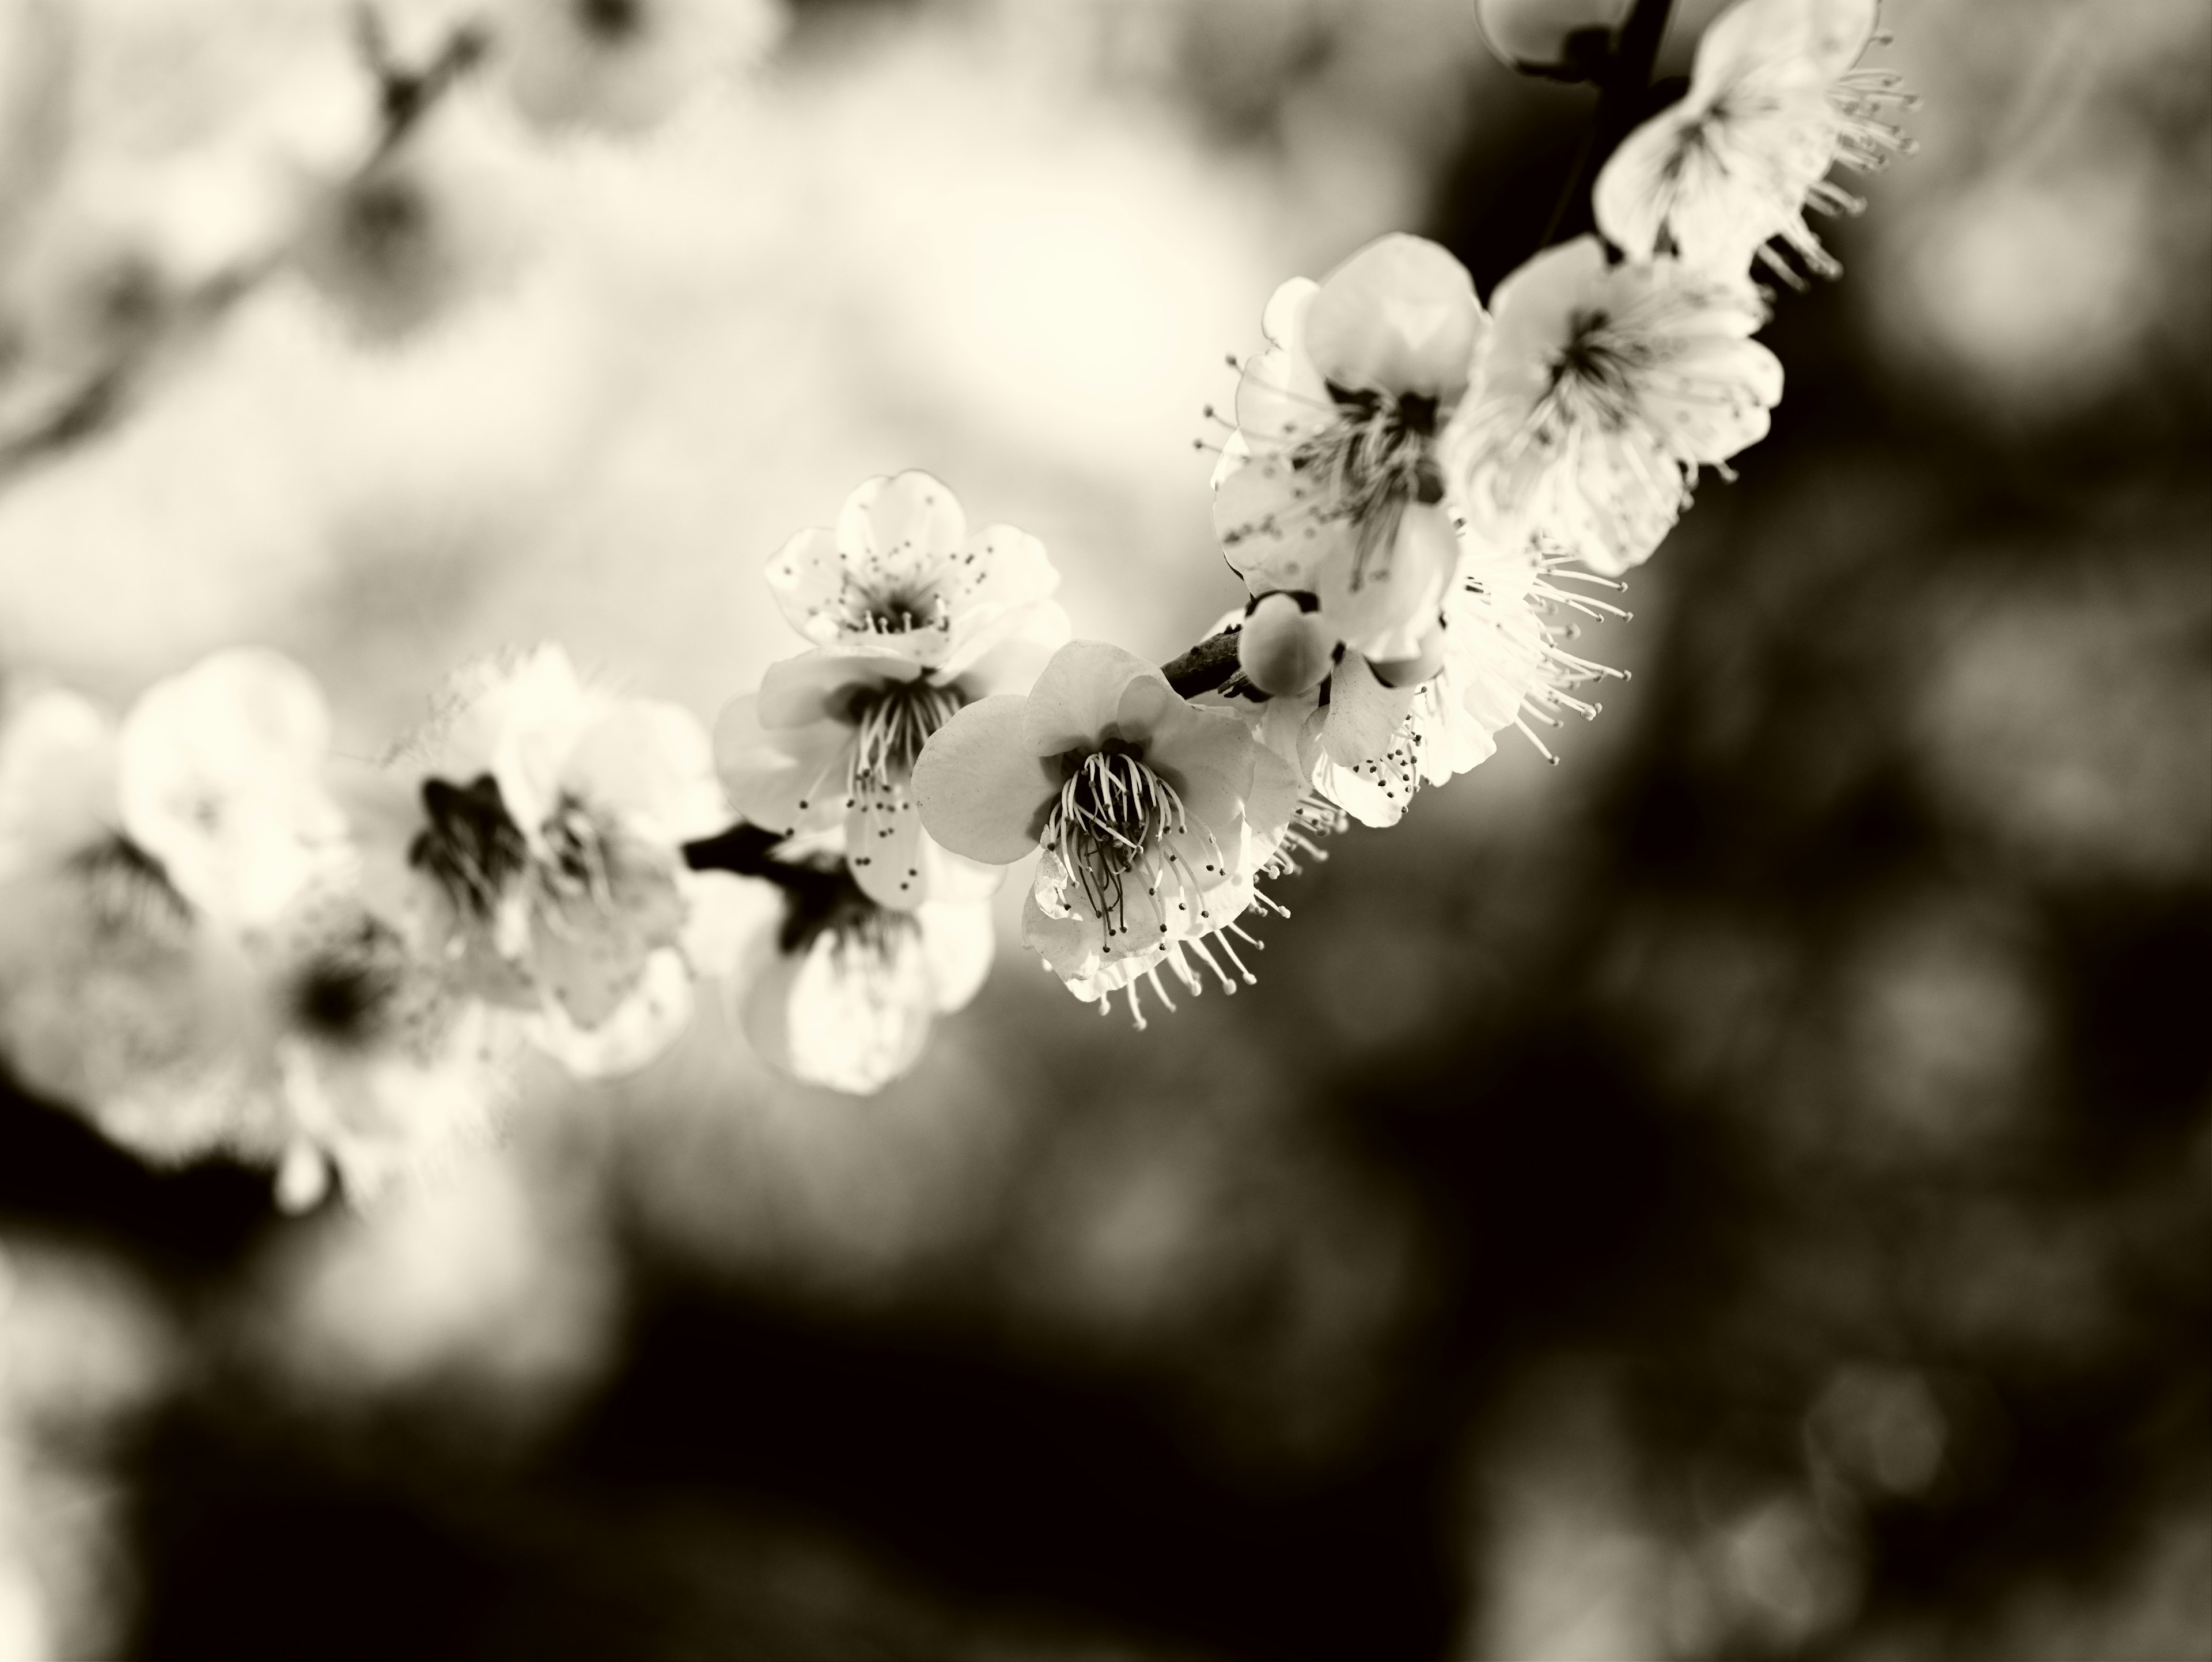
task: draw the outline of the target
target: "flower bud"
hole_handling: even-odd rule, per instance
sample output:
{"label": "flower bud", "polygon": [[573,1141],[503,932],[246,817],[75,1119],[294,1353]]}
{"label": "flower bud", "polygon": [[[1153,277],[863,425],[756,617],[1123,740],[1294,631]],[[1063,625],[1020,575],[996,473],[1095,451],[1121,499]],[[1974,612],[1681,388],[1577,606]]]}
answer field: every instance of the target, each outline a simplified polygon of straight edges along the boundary
{"label": "flower bud", "polygon": [[1421,637],[1419,651],[1413,657],[1387,661],[1370,661],[1370,667],[1376,679],[1387,687],[1400,688],[1417,685],[1437,675],[1443,662],[1446,628],[1441,618]]}
{"label": "flower bud", "polygon": [[1500,59],[1523,73],[1567,81],[1592,80],[1610,46],[1610,39],[1624,23],[1634,0],[1475,0],[1476,18],[1486,43]]}
{"label": "flower bud", "polygon": [[1324,280],[1311,302],[1304,324],[1305,348],[1324,378],[1337,386],[1431,398],[1449,406],[1465,392],[1471,374],[1473,353],[1486,323],[1468,271],[1455,257],[1437,243],[1407,234],[1392,234],[1376,240],[1347,259]]}
{"label": "flower bud", "polygon": [[1289,697],[1305,692],[1318,685],[1331,669],[1337,640],[1317,612],[1304,611],[1296,595],[1278,592],[1261,597],[1243,622],[1239,638],[1239,662],[1244,676],[1256,689],[1273,697]]}

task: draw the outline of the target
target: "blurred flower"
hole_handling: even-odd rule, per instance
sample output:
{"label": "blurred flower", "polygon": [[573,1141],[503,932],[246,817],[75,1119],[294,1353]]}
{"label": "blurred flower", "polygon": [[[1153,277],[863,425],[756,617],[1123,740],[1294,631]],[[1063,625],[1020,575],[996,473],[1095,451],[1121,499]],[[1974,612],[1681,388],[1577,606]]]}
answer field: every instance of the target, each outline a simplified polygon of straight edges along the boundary
{"label": "blurred flower", "polygon": [[783,22],[775,0],[501,0],[492,17],[495,69],[518,109],[539,126],[632,132],[657,125],[716,77],[749,64],[772,44]]}
{"label": "blurred flower", "polygon": [[1498,323],[1479,396],[1466,419],[1467,439],[1459,457],[1475,529],[1508,545],[1540,535],[1602,573],[1617,573],[1649,557],[1689,501],[1698,466],[1717,466],[1767,432],[1769,408],[1782,396],[1781,365],[1770,351],[1747,338],[1764,322],[1764,308],[1748,281],[1696,273],[1672,259],[1611,266],[1597,238],[1583,236],[1540,253],[1500,283],[1494,298]]}
{"label": "blurred flower", "polygon": [[1808,203],[1825,212],[1857,212],[1864,204],[1824,177],[1837,159],[1863,169],[1877,167],[1911,148],[1885,113],[1905,100],[1893,74],[1854,68],[1875,30],[1876,0],[1740,0],[1710,27],[1699,43],[1691,87],[1685,97],[1632,131],[1607,161],[1594,187],[1593,207],[1601,232],[1634,260],[1671,253],[1693,266],[1733,275],[1757,253],[1770,268],[1795,282],[1793,268],[1765,245],[1778,236],[1811,271],[1832,277],[1841,271],[1803,218]]}
{"label": "blurred flower", "polygon": [[574,1071],[591,1076],[641,1066],[674,1037],[690,1014],[689,972],[678,947],[691,896],[680,845],[718,830],[726,819],[706,732],[679,706],[619,695],[580,681],[564,653],[550,645],[459,672],[431,723],[394,758],[392,777],[415,782],[420,795],[396,812],[388,801],[372,848],[371,898],[389,895],[415,949],[445,969],[458,992],[528,1013],[532,1039]]}
{"label": "blurred flower", "polygon": [[258,1054],[258,1126],[266,1157],[279,1160],[277,1197],[289,1210],[305,1210],[322,1199],[334,1170],[348,1198],[358,1204],[376,1200],[397,1184],[428,1177],[490,1134],[492,1115],[510,1091],[521,1035],[519,1025],[482,1002],[452,998],[431,965],[415,957],[396,928],[367,911],[356,896],[337,892],[301,909],[261,966],[263,1034]]}
{"label": "blurred flower", "polygon": [[1304,789],[1291,767],[1255,741],[1232,715],[1191,707],[1153,667],[1109,644],[1076,641],[1056,654],[1028,697],[996,696],[961,711],[929,742],[915,770],[924,825],[947,847],[978,860],[1007,864],[1040,848],[1043,853],[1024,911],[1024,940],[1080,998],[1097,999],[1166,962],[1194,986],[1182,949],[1206,955],[1205,937],[1218,936],[1255,903],[1255,880],[1283,843]]}
{"label": "blurred flower", "polygon": [[349,859],[344,822],[323,777],[329,761],[330,716],[320,690],[305,670],[277,653],[248,647],[220,652],[143,692],[126,716],[117,745],[117,791],[123,828],[135,844],[156,860],[182,897],[218,924],[248,930],[269,924],[319,877]]}
{"label": "blurred flower", "polygon": [[367,341],[398,341],[514,283],[533,249],[538,182],[511,118],[469,90],[451,90],[354,168],[326,186],[306,212],[290,256],[295,267],[351,330]]}
{"label": "blurred flower", "polygon": [[1474,11],[1484,39],[1501,61],[1522,72],[1568,80],[1589,79],[1605,63],[1613,36],[1632,10],[1633,0],[1475,0]]}
{"label": "blurred flower", "polygon": [[1237,393],[1237,429],[1216,478],[1215,524],[1225,552],[1255,594],[1285,590],[1316,594],[1322,618],[1343,640],[1374,660],[1419,657],[1457,557],[1446,477],[1438,460],[1443,437],[1466,393],[1490,328],[1465,269],[1443,248],[1419,238],[1395,234],[1367,245],[1319,284],[1297,278],[1278,288],[1263,317],[1268,347],[1246,365]]}
{"label": "blurred flower", "polygon": [[857,884],[837,853],[834,831],[820,839],[802,839],[778,855],[788,874],[774,882],[714,874],[704,877],[699,920],[689,939],[696,962],[725,978],[728,1007],[761,1059],[804,1081],[854,1094],[872,1094],[910,1068],[922,1054],[935,1017],[963,1008],[981,988],[995,952],[994,934],[988,904],[938,901],[896,909],[878,904]]}
{"label": "blurred flower", "polygon": [[914,763],[927,741],[957,709],[981,697],[1025,688],[1069,630],[1065,612],[1048,598],[1060,581],[1040,542],[1007,525],[969,533],[957,498],[928,473],[868,479],[848,498],[836,532],[816,527],[793,538],[769,564],[769,581],[787,618],[818,649],[770,667],[758,695],[733,701],[716,725],[716,758],[732,806],[752,824],[788,834],[842,826],[853,877],[874,902],[896,908],[988,896],[1001,875],[945,852],[923,831],[909,789]]}
{"label": "blurred flower", "polygon": [[118,799],[114,727],[97,708],[70,693],[50,690],[27,697],[0,721],[0,1049],[12,1074],[28,1087],[84,1113],[118,1141],[155,1159],[181,1160],[207,1152],[228,1136],[247,1002],[245,971],[234,941],[208,927],[150,854],[125,833]]}

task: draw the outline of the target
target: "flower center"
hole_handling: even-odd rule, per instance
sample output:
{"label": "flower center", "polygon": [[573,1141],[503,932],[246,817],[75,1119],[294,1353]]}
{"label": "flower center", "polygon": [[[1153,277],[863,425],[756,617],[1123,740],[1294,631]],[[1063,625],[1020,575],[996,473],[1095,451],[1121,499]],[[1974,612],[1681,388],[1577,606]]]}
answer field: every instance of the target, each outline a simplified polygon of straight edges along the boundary
{"label": "flower center", "polygon": [[1388,560],[1403,511],[1411,503],[1434,504],[1443,499],[1443,484],[1433,443],[1441,410],[1436,398],[1344,387],[1330,383],[1329,392],[1340,411],[1339,418],[1298,446],[1291,458],[1291,466],[1326,480],[1334,501],[1326,517],[1350,520],[1358,530],[1350,587],[1356,592],[1370,579],[1388,579]]}
{"label": "flower center", "polygon": [[88,911],[95,928],[106,934],[145,937],[164,941],[181,941],[191,928],[191,912],[188,903],[177,892],[160,863],[134,843],[118,836],[77,857],[75,866],[85,886]]}
{"label": "flower center", "polygon": [[877,588],[848,579],[842,599],[847,628],[873,634],[900,635],[950,627],[950,609],[946,600],[927,582],[893,582]]}
{"label": "flower center", "polygon": [[1188,829],[1183,806],[1176,790],[1127,747],[1116,741],[1077,762],[1049,812],[1040,837],[1041,845],[1054,852],[1085,895],[1091,910],[1115,934],[1126,929],[1127,882],[1130,874],[1152,859],[1168,836]]}
{"label": "flower center", "polygon": [[422,792],[428,825],[410,846],[409,863],[436,881],[457,910],[483,922],[491,918],[505,890],[527,868],[528,853],[526,838],[506,811],[497,782],[486,773],[464,787],[434,778],[425,781]]}
{"label": "flower center", "polygon": [[404,944],[390,928],[372,919],[365,919],[343,938],[326,944],[307,965],[293,989],[293,1004],[298,1025],[311,1036],[335,1044],[359,1044],[374,1037],[396,1004],[405,976]]}
{"label": "flower center", "polygon": [[857,731],[848,789],[854,798],[888,792],[908,781],[925,742],[960,709],[966,700],[957,689],[920,679],[863,690],[854,696],[849,712]]}
{"label": "flower center", "polygon": [[1616,327],[1607,311],[1578,312],[1571,317],[1568,341],[1552,356],[1550,399],[1570,407],[1574,415],[1617,431],[1629,425],[1638,411],[1638,377],[1650,367],[1655,356],[1649,346]]}

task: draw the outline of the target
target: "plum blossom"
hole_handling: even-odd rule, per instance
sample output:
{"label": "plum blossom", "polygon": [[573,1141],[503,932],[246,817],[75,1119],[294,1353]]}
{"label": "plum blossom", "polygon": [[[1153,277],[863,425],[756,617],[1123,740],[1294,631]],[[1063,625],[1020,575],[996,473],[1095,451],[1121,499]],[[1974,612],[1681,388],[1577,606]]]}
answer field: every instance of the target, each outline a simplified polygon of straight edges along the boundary
{"label": "plum blossom", "polygon": [[1056,654],[1027,697],[1001,694],[964,709],[931,740],[915,769],[915,793],[930,833],[947,847],[979,861],[1004,864],[1042,851],[1024,914],[1024,939],[1078,996],[1092,1001],[1127,986],[1146,975],[1165,999],[1156,970],[1164,963],[1195,990],[1188,953],[1211,962],[1209,940],[1236,958],[1225,935],[1261,898],[1254,885],[1283,845],[1304,791],[1291,767],[1253,739],[1236,715],[1187,703],[1153,666],[1109,644],[1075,641]]}
{"label": "plum blossom", "polygon": [[73,693],[50,688],[17,698],[0,719],[0,1056],[21,1084],[84,1113],[117,1141],[150,1158],[181,1161],[219,1147],[232,1128],[239,1056],[249,1011],[249,979],[234,941],[209,927],[153,857],[127,836],[117,797],[116,726],[105,712]]}
{"label": "plum blossom", "polygon": [[690,940],[695,962],[724,977],[726,1007],[761,1059],[805,1082],[854,1094],[872,1094],[913,1068],[924,1050],[936,1018],[966,1006],[988,975],[996,947],[989,905],[984,903],[932,901],[905,909],[883,907],[859,887],[839,857],[841,832],[790,841],[777,850],[777,880],[710,874],[702,878],[702,904]]}
{"label": "plum blossom", "polygon": [[1470,520],[1479,535],[1512,545],[1536,538],[1606,575],[1646,560],[1689,502],[1693,478],[1703,464],[1727,472],[1726,460],[1764,435],[1783,387],[1779,361],[1750,337],[1764,321],[1763,304],[1747,280],[1695,272],[1672,258],[1611,266],[1597,238],[1586,235],[1540,253],[1501,282],[1494,298],[1497,322],[1485,376],[1454,462],[1465,481]]}
{"label": "plum blossom", "polygon": [[771,44],[781,27],[781,11],[770,0],[500,0],[491,16],[494,68],[519,111],[540,126],[632,134],[659,124],[715,78],[747,64]]}
{"label": "plum blossom", "polygon": [[1601,170],[1592,197],[1596,222],[1606,237],[1634,260],[1668,252],[1701,269],[1740,272],[1754,255],[1791,283],[1800,282],[1790,265],[1767,245],[1778,238],[1809,271],[1833,277],[1841,269],[1805,222],[1807,205],[1831,213],[1859,211],[1863,204],[1825,177],[1837,161],[1862,170],[1875,169],[1913,148],[1887,116],[1890,107],[1910,103],[1893,73],[1855,67],[1875,32],[1877,0],[1739,0],[1710,27],[1700,41],[1687,94],[1629,134]]}
{"label": "plum blossom", "polygon": [[581,680],[561,648],[550,645],[461,671],[430,723],[394,757],[391,777],[415,785],[410,801],[383,803],[370,898],[386,896],[415,951],[441,966],[455,992],[527,1014],[532,1039],[576,1073],[594,1077],[643,1065],[679,1032],[690,1010],[690,971],[679,946],[693,892],[681,845],[714,832],[726,819],[707,734],[695,717],[677,705],[619,694]]}
{"label": "plum blossom", "polygon": [[758,694],[733,701],[716,725],[716,758],[732,805],[751,823],[787,835],[842,828],[853,877],[872,901],[896,909],[979,898],[994,890],[1000,874],[947,852],[924,831],[911,794],[912,768],[926,741],[960,709],[979,698],[1024,688],[1069,632],[1066,614],[1049,597],[1060,580],[1038,540],[1007,525],[970,532],[953,493],[928,473],[912,472],[867,480],[847,498],[836,527],[801,531],[769,562],[769,582],[787,617],[816,648],[769,667]]}
{"label": "plum blossom", "polygon": [[349,1201],[366,1205],[397,1186],[418,1184],[490,1136],[495,1114],[511,1092],[523,1033],[521,1024],[489,1004],[452,997],[433,965],[416,956],[397,928],[368,910],[357,895],[339,888],[317,896],[295,910],[263,954],[248,1136],[277,1167],[277,1196],[288,1210],[304,1210],[321,1201],[335,1174]]}
{"label": "plum blossom", "polygon": [[1318,284],[1301,277],[1281,285],[1268,303],[1262,323],[1269,344],[1246,366],[1237,394],[1237,425],[1216,474],[1215,525],[1225,554],[1254,593],[1310,592],[1335,635],[1372,658],[1390,661],[1417,657],[1455,564],[1453,486],[1439,460],[1484,350],[1490,326],[1464,266],[1438,245],[1395,234],[1366,246]]}
{"label": "plum blossom", "polygon": [[1606,581],[1562,569],[1563,559],[1535,549],[1500,548],[1469,536],[1443,614],[1440,661],[1434,674],[1409,685],[1389,685],[1363,655],[1346,648],[1323,688],[1299,697],[1231,703],[1269,746],[1296,767],[1321,798],[1366,826],[1396,824],[1422,785],[1439,786],[1494,755],[1498,733],[1516,727],[1547,758],[1551,755],[1527,723],[1556,724],[1562,713],[1592,718],[1599,710],[1576,690],[1622,673],[1579,657],[1566,648],[1574,630],[1567,614],[1626,616],[1617,608],[1560,587],[1565,581]]}

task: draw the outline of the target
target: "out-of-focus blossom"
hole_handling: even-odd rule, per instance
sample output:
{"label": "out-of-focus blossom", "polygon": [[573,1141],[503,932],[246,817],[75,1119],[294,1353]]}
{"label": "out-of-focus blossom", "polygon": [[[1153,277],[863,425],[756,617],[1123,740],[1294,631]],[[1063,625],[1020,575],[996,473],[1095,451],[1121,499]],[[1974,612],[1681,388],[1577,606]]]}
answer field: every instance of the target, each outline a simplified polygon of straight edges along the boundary
{"label": "out-of-focus blossom", "polygon": [[1603,64],[1613,37],[1630,13],[1634,0],[1475,0],[1474,10],[1484,39],[1501,61],[1525,73],[1571,80],[1592,78]]}
{"label": "out-of-focus blossom", "polygon": [[1204,950],[1255,903],[1255,881],[1284,843],[1304,788],[1294,770],[1224,711],[1196,709],[1177,696],[1158,669],[1115,647],[1079,640],[1057,653],[1028,697],[997,696],[963,709],[930,741],[915,769],[915,793],[929,831],[947,847],[981,861],[1007,864],[1037,849],[1043,852],[1024,910],[1024,940],[1080,998],[1096,999],[1167,962],[1193,984],[1182,949]]}
{"label": "out-of-focus blossom", "polygon": [[1765,246],[1777,237],[1810,270],[1832,277],[1841,271],[1804,220],[1808,203],[1825,212],[1856,212],[1863,204],[1824,177],[1837,160],[1862,169],[1878,167],[1911,148],[1886,113],[1905,100],[1893,73],[1855,68],[1875,29],[1876,0],[1740,0],[1712,25],[1700,42],[1687,94],[1628,135],[1601,170],[1592,196],[1596,222],[1607,238],[1636,260],[1670,253],[1693,266],[1729,273],[1742,270],[1758,250],[1770,268],[1795,280],[1791,267]]}
{"label": "out-of-focus blossom", "polygon": [[387,893],[416,951],[443,967],[460,993],[528,1013],[533,1040],[574,1071],[592,1076],[642,1066],[679,1031],[690,1008],[689,971],[679,947],[690,897],[681,845],[716,831],[726,818],[704,728],[680,706],[617,694],[582,681],[560,648],[550,645],[459,672],[432,721],[394,758],[393,777],[415,783],[418,794],[397,813],[389,806],[372,844],[371,897]]}
{"label": "out-of-focus blossom", "polygon": [[495,70],[523,115],[538,125],[629,133],[656,125],[714,82],[752,62],[772,43],[782,27],[782,14],[773,0],[501,0],[491,19]]}
{"label": "out-of-focus blossom", "polygon": [[1480,390],[1466,418],[1466,442],[1457,460],[1478,533],[1510,546],[1540,536],[1602,573],[1615,574],[1649,557],[1689,502],[1699,466],[1717,466],[1767,432],[1769,410],[1782,396],[1780,362],[1750,337],[1765,320],[1760,299],[1747,280],[1699,273],[1669,258],[1611,266],[1597,238],[1585,235],[1540,253],[1500,283],[1495,296],[1497,326]]}
{"label": "out-of-focus blossom", "polygon": [[690,938],[695,962],[724,977],[728,1007],[761,1059],[804,1081],[854,1094],[872,1094],[907,1071],[921,1058],[936,1017],[959,1009],[971,1000],[987,976],[995,948],[990,907],[982,903],[934,901],[902,909],[883,906],[860,887],[837,855],[838,832],[799,840],[780,855],[788,875],[776,882],[710,874],[702,879],[700,917]]}
{"label": "out-of-focus blossom", "polygon": [[155,1159],[185,1160],[222,1144],[231,1130],[239,1063],[250,1009],[246,970],[234,941],[207,926],[150,853],[125,835],[117,791],[115,729],[103,712],[72,694],[52,690],[27,697],[0,722],[0,1056],[24,1085],[80,1110],[119,1141]]}
{"label": "out-of-focus blossom", "polygon": [[1246,366],[1237,395],[1237,429],[1216,478],[1215,524],[1226,554],[1255,594],[1305,591],[1318,596],[1321,614],[1340,637],[1376,661],[1419,657],[1456,561],[1452,493],[1438,457],[1474,373],[1490,329],[1465,267],[1436,243],[1395,234],[1362,248],[1321,283],[1293,278],[1269,301],[1262,325],[1270,344]]}
{"label": "out-of-focus blossom", "polygon": [[294,265],[350,330],[366,341],[398,341],[514,284],[538,241],[538,177],[512,117],[472,89],[456,88],[394,139],[326,187],[307,210],[291,255]]}
{"label": "out-of-focus blossom", "polygon": [[848,496],[835,531],[818,527],[795,535],[769,563],[769,581],[788,619],[817,649],[770,667],[758,695],[737,699],[724,712],[714,735],[718,764],[732,806],[752,824],[787,834],[842,828],[854,877],[872,900],[894,908],[979,898],[994,889],[1000,874],[947,853],[924,832],[910,791],[913,766],[925,743],[958,709],[981,697],[1025,688],[1069,632],[1066,614],[1048,597],[1060,581],[1038,540],[1007,525],[969,533],[957,498],[928,473],[870,478]]}
{"label": "out-of-focus blossom", "polygon": [[1469,536],[1443,616],[1441,663],[1433,675],[1411,685],[1387,685],[1364,656],[1347,648],[1328,679],[1327,697],[1277,697],[1258,706],[1232,701],[1269,746],[1292,764],[1323,798],[1368,826],[1386,826],[1397,822],[1422,784],[1439,785],[1480,764],[1496,752],[1495,734],[1516,726],[1548,757],[1527,721],[1556,722],[1559,711],[1589,717],[1597,710],[1573,690],[1615,672],[1567,651],[1563,615],[1571,611],[1596,617],[1617,610],[1559,587],[1573,578],[1556,555],[1500,548]]}
{"label": "out-of-focus blossom", "polygon": [[154,857],[183,898],[220,924],[250,929],[269,924],[314,881],[349,860],[344,822],[325,783],[331,733],[328,709],[313,678],[290,660],[266,649],[239,648],[218,653],[143,693],[127,715],[118,736],[117,784],[121,825],[135,845]]}
{"label": "out-of-focus blossom", "polygon": [[398,1184],[425,1179],[491,1133],[492,1116],[510,1091],[522,1029],[512,1018],[478,1001],[453,997],[432,965],[416,956],[396,928],[367,911],[356,896],[338,891],[300,907],[258,965],[261,1005],[251,1134],[265,1146],[255,1151],[278,1162],[277,1198],[289,1209],[302,1210],[322,1199],[334,1171],[348,1198],[358,1204],[375,1200]]}

